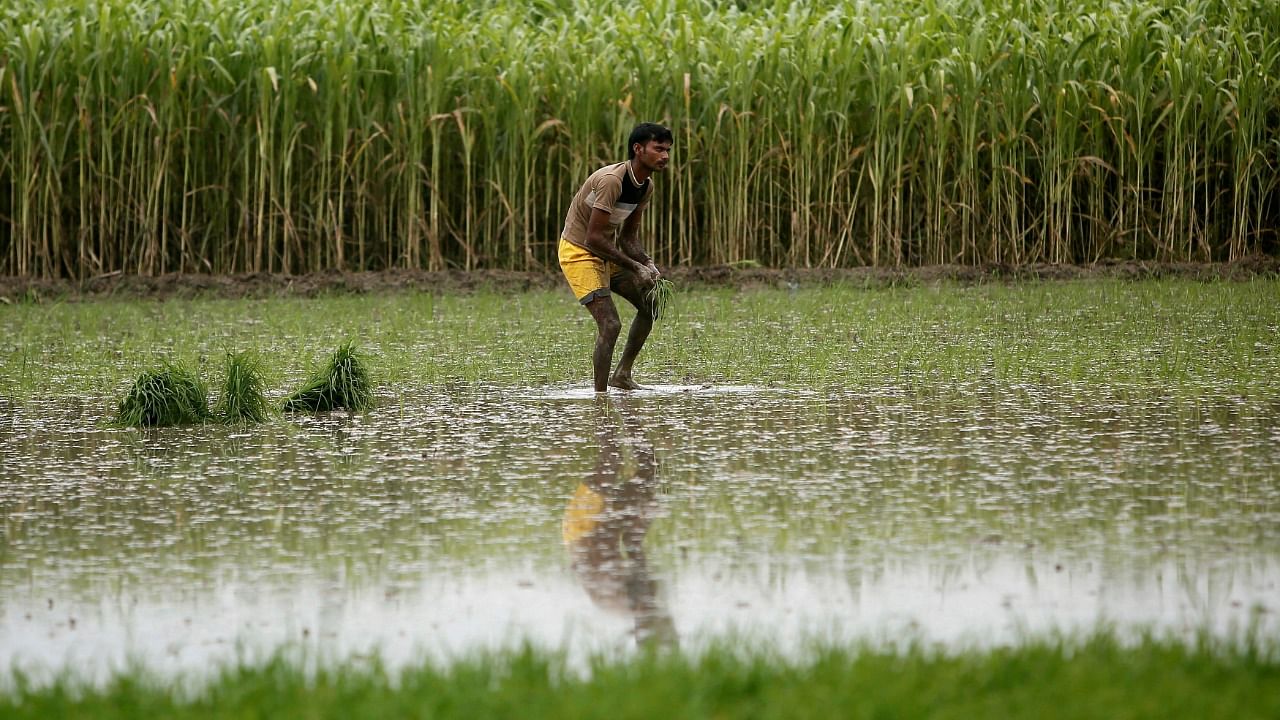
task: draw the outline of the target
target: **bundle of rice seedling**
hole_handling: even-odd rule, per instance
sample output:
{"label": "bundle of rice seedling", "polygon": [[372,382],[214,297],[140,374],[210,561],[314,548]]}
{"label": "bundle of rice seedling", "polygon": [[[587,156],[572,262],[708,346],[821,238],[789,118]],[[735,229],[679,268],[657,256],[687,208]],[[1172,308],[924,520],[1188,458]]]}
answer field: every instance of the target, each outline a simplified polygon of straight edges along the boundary
{"label": "bundle of rice seedling", "polygon": [[227,424],[248,424],[266,421],[269,409],[265,395],[264,367],[261,361],[251,350],[238,353],[227,352],[226,375],[221,394],[213,412],[218,419]]}
{"label": "bundle of rice seedling", "polygon": [[128,427],[149,426],[166,426],[201,423],[210,418],[206,386],[195,373],[180,362],[167,362],[163,367],[145,371],[139,375],[130,389],[119,403],[114,422],[119,425]]}
{"label": "bundle of rice seedling", "polygon": [[362,358],[357,352],[352,341],[347,341],[338,348],[323,367],[312,373],[303,386],[285,401],[284,409],[287,413],[303,411],[318,412],[342,408],[354,410],[364,410],[370,408],[373,403],[371,378]]}
{"label": "bundle of rice seedling", "polygon": [[658,320],[665,316],[670,305],[674,292],[674,284],[665,278],[659,278],[648,291],[646,297],[649,302],[653,320]]}

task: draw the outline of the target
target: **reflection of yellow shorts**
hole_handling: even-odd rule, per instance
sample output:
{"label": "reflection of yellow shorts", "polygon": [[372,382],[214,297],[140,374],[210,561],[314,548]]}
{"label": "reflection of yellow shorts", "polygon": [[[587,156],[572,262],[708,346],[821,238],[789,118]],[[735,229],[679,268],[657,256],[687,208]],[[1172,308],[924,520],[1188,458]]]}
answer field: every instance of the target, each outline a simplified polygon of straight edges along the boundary
{"label": "reflection of yellow shorts", "polygon": [[607,296],[610,292],[610,278],[621,270],[618,266],[593,255],[586,250],[561,238],[558,247],[558,259],[563,272],[576,298],[584,305],[590,302],[597,296]]}
{"label": "reflection of yellow shorts", "polygon": [[603,516],[604,510],[604,500],[602,496],[583,483],[579,483],[574,496],[566,507],[562,523],[562,536],[565,544],[572,547],[595,530]]}

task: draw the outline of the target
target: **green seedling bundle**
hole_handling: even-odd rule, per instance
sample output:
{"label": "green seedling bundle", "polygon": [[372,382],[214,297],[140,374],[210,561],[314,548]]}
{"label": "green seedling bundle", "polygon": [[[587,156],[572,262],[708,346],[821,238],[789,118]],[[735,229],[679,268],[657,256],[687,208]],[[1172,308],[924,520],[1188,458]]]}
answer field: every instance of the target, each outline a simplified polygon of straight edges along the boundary
{"label": "green seedling bundle", "polygon": [[331,355],[325,364],[310,375],[302,387],[286,400],[284,406],[285,412],[319,412],[342,408],[354,410],[364,410],[372,407],[372,384],[367,367],[351,342],[346,342]]}
{"label": "green seedling bundle", "polygon": [[259,357],[249,350],[238,353],[227,352],[226,365],[226,377],[221,395],[214,412],[215,416],[227,424],[251,424],[265,421],[270,411],[265,392],[264,366]]}
{"label": "green seedling bundle", "polygon": [[[119,403],[113,420],[114,424],[125,427],[155,427],[198,424],[214,420],[227,424],[251,424],[266,421],[271,411],[266,395],[266,368],[260,357],[252,351],[227,352],[224,379],[219,397],[213,409],[209,408],[208,387],[196,372],[180,361],[167,361],[160,368],[146,370],[139,375]],[[282,408],[287,412],[322,412],[342,408],[358,411],[368,410],[373,404],[373,382],[367,364],[351,340],[340,345],[323,366],[314,371],[299,389],[288,397]]]}
{"label": "green seedling bundle", "polygon": [[139,374],[129,390],[119,403],[116,414],[116,422],[123,426],[165,426],[203,423],[212,417],[207,404],[208,388],[198,375],[182,362],[167,362],[160,368],[147,370]]}

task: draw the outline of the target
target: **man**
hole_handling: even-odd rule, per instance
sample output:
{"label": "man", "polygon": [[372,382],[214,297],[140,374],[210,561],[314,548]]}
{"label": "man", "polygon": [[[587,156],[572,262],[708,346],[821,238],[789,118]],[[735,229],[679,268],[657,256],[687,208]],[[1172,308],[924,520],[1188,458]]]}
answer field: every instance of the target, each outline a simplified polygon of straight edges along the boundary
{"label": "man", "polygon": [[[596,392],[606,392],[609,386],[625,390],[641,389],[632,377],[632,367],[653,326],[652,307],[646,295],[662,275],[638,242],[637,233],[641,218],[653,192],[652,174],[666,169],[673,141],[672,132],[661,124],[641,123],[629,134],[629,160],[600,168],[587,179],[570,204],[558,249],[559,263],[578,301],[586,307],[598,326],[593,356],[594,386]],[[637,309],[621,358],[611,376],[609,372],[621,323],[610,292],[621,295]]]}

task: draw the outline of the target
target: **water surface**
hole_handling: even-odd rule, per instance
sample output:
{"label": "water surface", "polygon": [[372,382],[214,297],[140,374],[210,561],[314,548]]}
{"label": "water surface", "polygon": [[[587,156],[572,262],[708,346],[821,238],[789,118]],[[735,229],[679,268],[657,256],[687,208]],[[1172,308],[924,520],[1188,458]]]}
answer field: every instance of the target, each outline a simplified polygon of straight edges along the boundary
{"label": "water surface", "polygon": [[1014,642],[1029,635],[1099,628],[1232,636],[1252,625],[1274,635],[1280,603],[1280,407],[1264,400],[1227,398],[1196,404],[1159,398],[1083,397],[1023,387],[963,387],[944,400],[898,392],[844,393],[698,385],[601,398],[580,387],[438,389],[389,399],[371,413],[294,416],[245,430],[212,426],[144,431],[103,429],[104,403],[10,406],[0,429],[0,665],[68,667],[97,677],[132,657],[165,672],[200,672],[211,664],[288,645],[338,659],[377,651],[393,663],[532,642],[573,651],[625,651],[643,642],[692,648],[733,633],[798,653],[814,638],[896,643],[910,638],[957,648]]}

